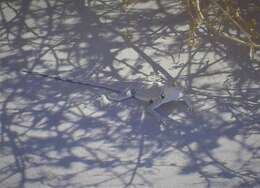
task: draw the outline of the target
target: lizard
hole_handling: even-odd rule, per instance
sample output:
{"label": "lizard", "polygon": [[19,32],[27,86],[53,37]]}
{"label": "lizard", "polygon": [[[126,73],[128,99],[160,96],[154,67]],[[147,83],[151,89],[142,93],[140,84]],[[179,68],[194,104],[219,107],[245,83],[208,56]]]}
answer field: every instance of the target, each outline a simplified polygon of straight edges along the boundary
{"label": "lizard", "polygon": [[127,88],[123,93],[123,95],[118,95],[114,96],[108,95],[105,96],[108,100],[113,101],[120,102],[128,99],[133,98],[139,101],[144,102],[148,104],[146,108],[147,111],[155,117],[162,123],[165,125],[166,123],[166,118],[163,117],[155,110],[160,107],[164,104],[175,101],[184,101],[188,107],[188,109],[192,111],[192,103],[190,99],[184,92],[184,88],[181,87],[177,82],[173,81],[170,84],[156,83],[155,84],[143,85],[143,87],[135,88],[131,88],[133,89]]}
{"label": "lizard", "polygon": [[128,99],[133,98],[139,101],[144,102],[147,104],[146,110],[151,114],[158,120],[165,125],[166,123],[166,118],[163,117],[155,110],[164,104],[175,101],[184,101],[190,110],[192,110],[192,103],[190,99],[184,92],[184,88],[179,85],[177,81],[173,81],[169,83],[156,82],[148,84],[143,83],[141,87],[135,88],[127,88],[122,92],[113,88],[111,88],[102,84],[90,82],[82,82],[69,79],[62,78],[58,76],[52,76],[47,74],[31,71],[26,70],[22,70],[23,73],[30,74],[62,81],[67,82],[74,84],[86,85],[92,87],[100,88],[107,90],[115,94],[113,95],[102,95],[103,99],[111,101],[120,102]]}

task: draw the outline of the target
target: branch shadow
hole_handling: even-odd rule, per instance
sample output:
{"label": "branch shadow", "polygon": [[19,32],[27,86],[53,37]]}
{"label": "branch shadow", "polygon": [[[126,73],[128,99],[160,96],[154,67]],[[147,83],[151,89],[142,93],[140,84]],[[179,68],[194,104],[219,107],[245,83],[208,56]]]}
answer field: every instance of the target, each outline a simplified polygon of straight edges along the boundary
{"label": "branch shadow", "polygon": [[[122,15],[119,9],[120,4],[116,2],[93,1],[91,5],[82,0],[72,1],[58,1],[46,0],[41,2],[26,0],[21,2],[9,1],[2,1],[0,10],[2,27],[0,31],[1,115],[1,137],[0,186],[23,187],[40,185],[52,187],[159,187],[152,178],[158,176],[158,171],[162,170],[162,178],[166,184],[173,181],[166,179],[165,167],[175,172],[175,178],[192,175],[199,176],[191,182],[200,182],[199,187],[231,186],[236,187],[256,187],[259,183],[259,174],[257,170],[259,157],[259,146],[255,142],[259,133],[260,115],[259,102],[260,98],[259,89],[260,80],[258,64],[250,64],[241,49],[226,42],[224,46],[205,35],[198,48],[191,48],[183,41],[187,35],[187,15],[183,12],[175,13],[182,1],[159,0],[155,2],[145,1],[138,3],[132,12]],[[187,90],[194,103],[195,111],[189,113],[182,102],[176,102],[164,105],[158,111],[164,116],[169,118],[168,124],[163,131],[156,119],[145,112],[144,105],[132,99],[121,103],[113,103],[107,106],[101,106],[98,102],[98,97],[107,91],[37,76],[22,74],[22,70],[36,71],[72,79],[101,82],[120,90],[130,86],[139,87],[140,82],[152,72],[160,74],[166,80],[177,79],[186,83]],[[126,26],[133,30],[134,38],[130,40],[121,32]],[[152,9],[138,8],[139,5],[157,7]],[[175,154],[184,158],[170,160]],[[177,182],[176,186],[186,186],[185,182]],[[132,54],[119,57],[126,50]]]}

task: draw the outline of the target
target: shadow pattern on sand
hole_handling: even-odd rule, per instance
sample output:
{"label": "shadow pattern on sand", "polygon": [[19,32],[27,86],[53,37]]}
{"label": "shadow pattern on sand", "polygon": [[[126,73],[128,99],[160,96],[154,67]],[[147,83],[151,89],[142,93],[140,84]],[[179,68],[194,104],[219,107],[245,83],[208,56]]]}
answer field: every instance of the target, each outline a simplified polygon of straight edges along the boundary
{"label": "shadow pattern on sand", "polygon": [[[21,188],[33,185],[42,184],[47,187],[151,187],[155,186],[151,178],[160,176],[159,168],[177,169],[178,175],[196,175],[200,181],[199,187],[233,186],[238,187],[256,187],[259,183],[259,146],[255,141],[259,135],[260,113],[260,83],[259,64],[249,62],[248,52],[225,41],[221,44],[202,32],[203,40],[197,48],[188,47],[186,43],[188,19],[186,13],[181,10],[180,1],[164,0],[142,1],[126,15],[120,11],[120,1],[47,0],[41,1],[26,0],[10,1],[0,2],[1,25],[0,32],[1,80],[0,84],[1,132],[0,185]],[[162,114],[169,117],[168,126],[162,131],[157,121],[144,111],[143,105],[133,99],[120,103],[114,103],[107,106],[99,106],[98,96],[106,91],[22,73],[24,69],[83,81],[92,80],[99,82],[106,82],[115,88],[122,89],[130,84],[135,85],[148,76],[147,67],[167,80],[175,79],[186,80],[187,90],[194,103],[194,112],[188,112],[182,103],[169,104],[159,109]],[[123,33],[126,26],[134,34],[132,39],[127,38]],[[184,159],[169,161],[166,157],[176,153]],[[127,50],[138,56],[133,63],[131,55],[119,56]],[[230,161],[224,157],[234,147],[233,156]],[[128,74],[132,79],[126,78],[122,71],[129,68]],[[230,147],[222,147],[226,143],[233,143]],[[243,151],[248,156],[245,160]],[[165,58],[171,62],[164,63]]]}

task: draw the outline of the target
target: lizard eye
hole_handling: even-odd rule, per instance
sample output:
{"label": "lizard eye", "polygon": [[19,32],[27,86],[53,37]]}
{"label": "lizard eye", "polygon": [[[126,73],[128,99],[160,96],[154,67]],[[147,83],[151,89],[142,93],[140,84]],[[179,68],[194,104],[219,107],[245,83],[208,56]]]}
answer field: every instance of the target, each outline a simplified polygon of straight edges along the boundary
{"label": "lizard eye", "polygon": [[164,94],[161,94],[161,99],[164,99],[165,98]]}

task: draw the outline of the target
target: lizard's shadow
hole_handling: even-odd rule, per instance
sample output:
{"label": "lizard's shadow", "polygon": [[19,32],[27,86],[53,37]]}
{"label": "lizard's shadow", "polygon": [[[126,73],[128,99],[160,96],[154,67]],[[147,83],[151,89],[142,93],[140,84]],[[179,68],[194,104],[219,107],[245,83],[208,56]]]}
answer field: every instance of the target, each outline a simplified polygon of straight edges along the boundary
{"label": "lizard's shadow", "polygon": [[162,105],[162,106],[159,107],[157,111],[161,114],[166,117],[171,116],[171,115],[183,112],[187,112],[188,110],[187,106],[184,101],[174,101],[167,103]]}
{"label": "lizard's shadow", "polygon": [[186,104],[182,101],[171,101],[173,102],[166,103],[155,109],[161,116],[162,118],[167,119],[167,123],[166,121],[167,126],[163,125],[158,119],[151,114],[149,113],[145,110],[145,105],[147,109],[147,106],[150,104],[146,104],[142,103],[143,109],[139,111],[139,115],[140,117],[140,113],[144,113],[145,115],[144,119],[143,120],[139,119],[138,122],[141,122],[139,127],[135,125],[137,124],[136,119],[129,122],[132,125],[134,125],[132,131],[138,133],[136,132],[142,131],[142,133],[152,136],[153,135],[157,135],[163,132],[167,129],[167,127],[172,125],[175,121],[174,122],[175,118],[183,118],[180,116],[185,115],[190,115],[188,114],[192,112],[189,112]]}

